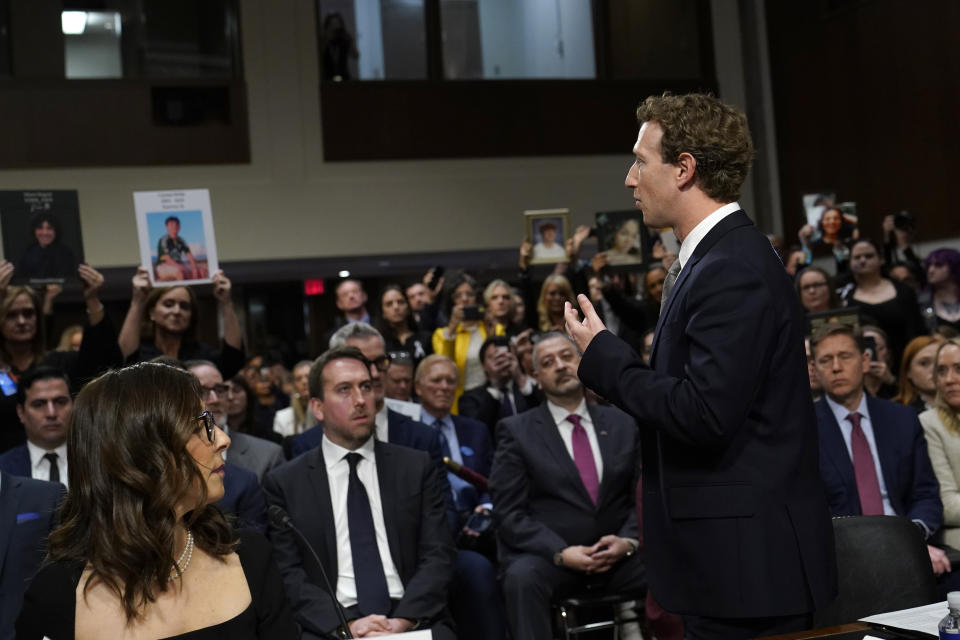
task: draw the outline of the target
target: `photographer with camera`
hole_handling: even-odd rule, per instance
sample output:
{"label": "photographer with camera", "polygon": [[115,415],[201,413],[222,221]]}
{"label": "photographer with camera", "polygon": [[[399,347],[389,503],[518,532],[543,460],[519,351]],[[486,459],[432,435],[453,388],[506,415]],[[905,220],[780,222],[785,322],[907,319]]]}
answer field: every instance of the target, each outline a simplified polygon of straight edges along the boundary
{"label": "photographer with camera", "polygon": [[902,211],[896,214],[891,214],[884,217],[882,224],[884,243],[883,252],[884,259],[887,265],[904,264],[914,273],[924,274],[924,268],[921,260],[917,255],[913,247],[915,236],[915,222],[913,216],[907,211]]}

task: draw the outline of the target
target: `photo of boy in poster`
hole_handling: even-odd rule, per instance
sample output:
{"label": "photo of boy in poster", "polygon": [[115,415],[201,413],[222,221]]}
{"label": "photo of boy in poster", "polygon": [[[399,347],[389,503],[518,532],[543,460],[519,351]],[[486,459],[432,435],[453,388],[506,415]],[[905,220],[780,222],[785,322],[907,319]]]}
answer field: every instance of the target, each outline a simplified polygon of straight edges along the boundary
{"label": "photo of boy in poster", "polygon": [[176,216],[170,216],[165,219],[164,223],[167,233],[159,239],[157,247],[157,260],[155,268],[155,280],[160,281],[169,281],[192,280],[201,278],[200,270],[188,244],[179,235],[181,227],[180,219]]}
{"label": "photo of boy in poster", "polygon": [[0,209],[2,224],[4,255],[14,266],[12,284],[27,284],[35,286],[50,284],[63,284],[67,279],[77,279],[77,268],[83,257],[77,196],[75,191],[55,191],[41,192],[5,191],[0,193]]}
{"label": "photo of boy in poster", "polygon": [[551,264],[567,260],[565,245],[567,234],[567,227],[568,209],[553,209],[551,210],[534,210],[525,212],[527,227],[527,236],[533,244],[531,264]]}

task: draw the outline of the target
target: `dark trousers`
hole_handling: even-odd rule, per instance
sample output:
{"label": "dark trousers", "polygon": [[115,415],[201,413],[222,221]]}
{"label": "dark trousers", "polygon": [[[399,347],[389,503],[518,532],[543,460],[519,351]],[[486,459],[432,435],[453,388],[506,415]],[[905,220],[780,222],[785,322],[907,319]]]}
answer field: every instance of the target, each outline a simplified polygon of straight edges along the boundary
{"label": "dark trousers", "polygon": [[715,618],[695,616],[683,616],[685,636],[688,640],[736,640],[783,634],[810,629],[813,622],[811,613],[802,615],[755,618]]}
{"label": "dark trousers", "polygon": [[539,556],[529,555],[518,556],[511,560],[503,573],[502,581],[508,621],[514,640],[542,640],[551,637],[551,604],[554,599],[575,593],[590,588],[595,588],[597,594],[612,593],[635,589],[641,589],[646,586],[645,568],[638,553],[622,560],[608,571],[601,574],[587,575],[578,571],[556,566],[551,562]]}
{"label": "dark trousers", "polygon": [[494,566],[483,554],[467,550],[458,550],[454,579],[450,589],[449,608],[457,627],[457,636],[459,640],[504,640],[506,633],[506,623]]}

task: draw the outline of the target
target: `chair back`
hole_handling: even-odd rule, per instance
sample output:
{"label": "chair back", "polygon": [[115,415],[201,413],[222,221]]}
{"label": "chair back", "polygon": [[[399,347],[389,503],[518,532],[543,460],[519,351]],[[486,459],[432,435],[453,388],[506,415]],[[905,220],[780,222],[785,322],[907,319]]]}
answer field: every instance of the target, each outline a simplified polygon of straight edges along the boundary
{"label": "chair back", "polygon": [[936,601],[935,580],[926,544],[916,524],[905,518],[894,516],[854,516],[833,518],[838,572],[838,596],[833,602],[814,613],[814,629],[853,622],[866,616],[929,604]]}

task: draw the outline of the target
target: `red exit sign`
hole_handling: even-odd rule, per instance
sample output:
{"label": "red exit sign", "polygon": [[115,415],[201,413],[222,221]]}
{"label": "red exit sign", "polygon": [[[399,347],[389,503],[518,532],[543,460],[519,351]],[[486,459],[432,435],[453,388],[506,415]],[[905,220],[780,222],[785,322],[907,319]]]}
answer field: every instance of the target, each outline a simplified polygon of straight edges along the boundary
{"label": "red exit sign", "polygon": [[304,282],[304,294],[308,296],[322,295],[325,291],[323,279],[306,279]]}

